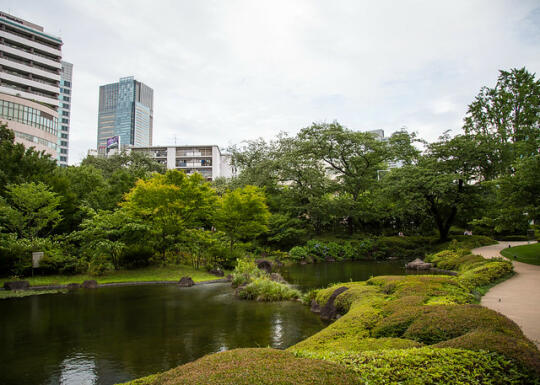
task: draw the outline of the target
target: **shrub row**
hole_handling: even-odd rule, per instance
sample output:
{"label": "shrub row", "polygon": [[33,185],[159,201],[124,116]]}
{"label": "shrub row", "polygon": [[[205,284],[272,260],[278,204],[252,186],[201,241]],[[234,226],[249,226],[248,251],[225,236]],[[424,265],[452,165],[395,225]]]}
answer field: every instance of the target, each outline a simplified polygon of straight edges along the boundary
{"label": "shrub row", "polygon": [[[328,260],[334,260],[338,261],[347,260],[377,259],[396,258],[411,258],[422,257],[428,253],[435,251],[443,246],[448,246],[448,244],[437,244],[437,238],[432,237],[418,236],[399,237],[394,236],[390,237],[367,238],[363,240],[345,240],[325,241],[312,239],[303,246],[296,246],[291,249],[288,254],[289,259],[296,262],[303,261],[310,262],[318,262]],[[492,244],[493,240],[484,236],[455,236],[453,242],[455,247],[472,248]]]}

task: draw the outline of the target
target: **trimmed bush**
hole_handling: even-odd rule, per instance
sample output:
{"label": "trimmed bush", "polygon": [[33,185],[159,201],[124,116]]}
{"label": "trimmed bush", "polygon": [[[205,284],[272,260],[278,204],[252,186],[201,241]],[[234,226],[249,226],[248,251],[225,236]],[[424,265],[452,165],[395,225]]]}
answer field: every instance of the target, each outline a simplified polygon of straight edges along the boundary
{"label": "trimmed bush", "polygon": [[447,348],[443,349],[435,349],[428,347],[397,350],[388,350],[368,351],[361,353],[323,353],[299,351],[295,354],[300,357],[319,358],[349,366],[359,374],[359,383],[367,384],[474,384],[478,385],[491,384],[520,384],[535,383],[537,379],[534,374],[524,372],[517,368],[514,362],[499,354],[482,351],[475,352],[468,350]]}
{"label": "trimmed bush", "polygon": [[512,274],[513,270],[512,263],[501,259],[496,260],[494,259],[490,259],[484,264],[473,268],[462,273],[458,278],[459,282],[468,288],[472,290],[475,288],[488,285]]}
{"label": "trimmed bush", "polygon": [[358,375],[350,368],[336,363],[314,359],[300,358],[289,352],[266,348],[267,349],[239,349],[208,355],[195,361],[160,374],[128,382],[132,385],[152,385],[165,384],[172,385],[211,384],[215,385],[288,384],[310,385],[314,384],[341,385],[358,384]]}

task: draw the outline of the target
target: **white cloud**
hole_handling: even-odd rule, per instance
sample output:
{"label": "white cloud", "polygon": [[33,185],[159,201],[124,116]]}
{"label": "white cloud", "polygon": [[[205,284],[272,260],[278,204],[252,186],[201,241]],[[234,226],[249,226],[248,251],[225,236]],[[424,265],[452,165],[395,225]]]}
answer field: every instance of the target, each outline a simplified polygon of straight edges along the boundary
{"label": "white cloud", "polygon": [[431,141],[447,129],[459,130],[466,108],[482,86],[495,84],[499,69],[525,66],[534,73],[540,70],[540,9],[536,1],[400,1],[261,1],[237,0],[225,1],[99,1],[0,1],[1,8],[45,27],[46,31],[55,34],[61,28],[64,58],[74,63],[71,160],[78,161],[88,148],[94,148],[96,140],[98,86],[131,74],[154,89],[155,144],[180,143],[215,143],[224,145],[262,136],[269,138],[283,130],[293,133],[315,121],[338,121],[353,129],[385,129],[388,133],[405,125]]}

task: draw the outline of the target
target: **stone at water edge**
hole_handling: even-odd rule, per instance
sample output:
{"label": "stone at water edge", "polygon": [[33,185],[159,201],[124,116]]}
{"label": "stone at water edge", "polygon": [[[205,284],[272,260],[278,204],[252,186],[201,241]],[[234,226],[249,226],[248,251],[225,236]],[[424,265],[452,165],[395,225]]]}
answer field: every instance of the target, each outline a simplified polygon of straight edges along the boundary
{"label": "stone at water edge", "polygon": [[331,320],[335,318],[337,314],[337,310],[334,305],[334,301],[338,295],[339,295],[347,290],[348,290],[348,288],[343,286],[335,290],[330,297],[325,305],[321,308],[320,313],[320,315],[321,319],[326,320]]}
{"label": "stone at water edge", "polygon": [[69,290],[75,290],[81,288],[81,284],[77,283],[71,283],[67,284],[66,288]]}
{"label": "stone at water edge", "polygon": [[406,269],[426,270],[430,269],[434,266],[430,263],[425,262],[419,258],[416,258],[415,260],[406,264]]}
{"label": "stone at water edge", "polygon": [[272,271],[272,266],[273,268],[272,262],[271,262],[267,260],[256,260],[255,262],[258,268],[268,273],[269,275]]}
{"label": "stone at water edge", "polygon": [[5,282],[3,286],[5,290],[26,290],[28,289],[30,285],[28,281],[12,281],[8,282]]}
{"label": "stone at water edge", "polygon": [[270,279],[273,281],[280,283],[287,284],[287,281],[278,273],[271,273],[270,275]]}
{"label": "stone at water edge", "polygon": [[178,283],[179,286],[182,287],[190,287],[194,285],[195,285],[195,283],[192,279],[191,277],[185,276],[186,277],[182,277]]}
{"label": "stone at water edge", "polygon": [[208,271],[209,273],[215,275],[219,277],[224,277],[224,272],[219,268],[213,268]]}
{"label": "stone at water edge", "polygon": [[98,286],[98,284],[96,280],[87,280],[82,283],[81,287],[87,289],[96,289]]}
{"label": "stone at water edge", "polygon": [[321,311],[321,308],[319,304],[314,300],[312,300],[311,305],[311,309],[310,307],[311,312],[318,313],[322,312]]}

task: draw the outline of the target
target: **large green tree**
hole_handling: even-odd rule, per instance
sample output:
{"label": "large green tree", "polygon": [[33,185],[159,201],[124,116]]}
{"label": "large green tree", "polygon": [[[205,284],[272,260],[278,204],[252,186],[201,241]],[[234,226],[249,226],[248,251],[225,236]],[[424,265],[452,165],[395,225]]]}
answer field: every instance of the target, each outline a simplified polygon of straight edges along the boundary
{"label": "large green tree", "polygon": [[180,171],[170,170],[163,174],[155,174],[147,180],[139,179],[132,190],[125,196],[125,200],[121,205],[132,218],[141,220],[147,223],[155,234],[154,241],[158,250],[164,255],[166,251],[178,241],[181,234],[185,229],[190,229],[209,226],[217,205],[217,194],[198,172],[188,176]]}
{"label": "large green tree", "polygon": [[33,240],[38,237],[43,237],[48,235],[61,220],[61,212],[59,208],[60,198],[57,194],[53,193],[44,183],[31,183],[6,186],[6,198],[0,198],[0,228],[5,232],[16,234],[18,238],[26,238]]}
{"label": "large green tree", "polygon": [[240,240],[252,240],[269,229],[267,226],[270,215],[270,213],[266,204],[266,199],[263,191],[255,186],[247,186],[236,189],[225,194],[221,201],[221,206],[218,211],[216,217],[217,228],[225,233],[229,240],[231,253],[234,247],[234,244]]}
{"label": "large green tree", "polygon": [[531,74],[525,68],[515,69],[508,71],[500,71],[497,83],[493,88],[483,87],[473,102],[469,105],[464,126],[465,133],[473,138],[475,142],[475,152],[479,157],[483,180],[490,180],[511,172],[512,163],[517,159],[537,153],[540,145],[540,80],[535,78],[535,74]]}

